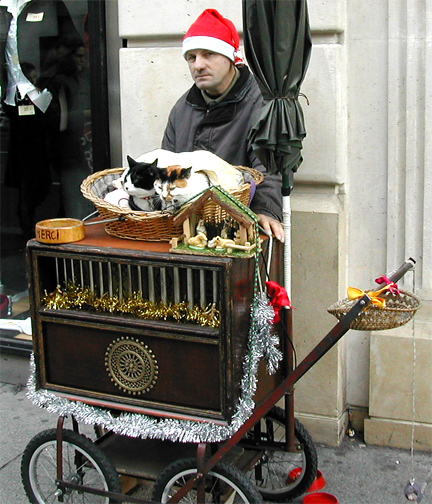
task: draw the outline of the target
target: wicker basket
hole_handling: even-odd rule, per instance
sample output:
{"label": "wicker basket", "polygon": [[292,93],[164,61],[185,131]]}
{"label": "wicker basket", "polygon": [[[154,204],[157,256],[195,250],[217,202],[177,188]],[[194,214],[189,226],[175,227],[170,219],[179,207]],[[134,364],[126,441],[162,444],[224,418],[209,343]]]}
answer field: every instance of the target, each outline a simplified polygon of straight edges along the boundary
{"label": "wicker basket", "polygon": [[[415,314],[421,303],[419,298],[411,293],[401,290],[399,295],[388,292],[380,296],[386,300],[386,308],[381,308],[371,304],[349,325],[351,329],[367,331],[375,331],[395,328],[403,325],[410,321]],[[332,314],[340,320],[354,305],[359,300],[351,300],[347,298],[337,302],[328,308],[328,312]]]}
{"label": "wicker basket", "polygon": [[[120,219],[106,224],[105,229],[108,234],[125,239],[148,241],[169,241],[173,237],[181,236],[183,230],[181,224],[174,224],[172,214],[161,211],[146,212],[142,211],[134,211],[106,202],[104,198],[115,180],[120,177],[125,168],[114,168],[97,172],[86,178],[81,185],[81,193],[94,204],[103,219]],[[210,199],[203,207],[198,216],[208,222],[222,222],[226,217],[226,213]],[[246,183],[231,191],[231,194],[240,200],[243,204],[248,205],[250,200],[251,184]],[[248,172],[258,186],[264,178],[262,173],[254,169],[243,167],[237,167],[244,172]]]}

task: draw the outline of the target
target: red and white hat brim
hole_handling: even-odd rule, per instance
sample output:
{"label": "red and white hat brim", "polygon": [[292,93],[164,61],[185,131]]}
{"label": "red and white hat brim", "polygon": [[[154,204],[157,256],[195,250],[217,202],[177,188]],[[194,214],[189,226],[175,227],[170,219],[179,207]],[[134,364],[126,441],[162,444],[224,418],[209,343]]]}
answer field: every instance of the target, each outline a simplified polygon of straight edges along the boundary
{"label": "red and white hat brim", "polygon": [[191,36],[184,39],[182,45],[182,51],[183,57],[186,57],[186,53],[191,50],[201,49],[215,52],[221,54],[225,56],[229,59],[234,62],[235,60],[235,49],[233,46],[222,40],[217,38],[206,36]]}

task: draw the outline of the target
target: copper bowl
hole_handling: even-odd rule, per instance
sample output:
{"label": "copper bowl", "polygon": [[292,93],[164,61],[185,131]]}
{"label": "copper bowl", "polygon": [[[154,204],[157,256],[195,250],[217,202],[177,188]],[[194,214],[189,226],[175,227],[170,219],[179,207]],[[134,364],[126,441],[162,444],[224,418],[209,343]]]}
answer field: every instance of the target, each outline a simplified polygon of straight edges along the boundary
{"label": "copper bowl", "polygon": [[55,218],[41,221],[36,224],[36,240],[42,243],[55,244],[61,244],[79,241],[85,238],[85,231],[84,224],[80,219],[64,218]]}

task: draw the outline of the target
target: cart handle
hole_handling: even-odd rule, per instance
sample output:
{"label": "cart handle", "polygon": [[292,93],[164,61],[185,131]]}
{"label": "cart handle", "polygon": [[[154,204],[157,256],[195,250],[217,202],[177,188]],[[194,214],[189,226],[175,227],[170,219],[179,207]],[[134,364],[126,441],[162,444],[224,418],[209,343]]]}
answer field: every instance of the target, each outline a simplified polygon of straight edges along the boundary
{"label": "cart handle", "polygon": [[396,283],[397,282],[410,270],[415,267],[416,261],[412,258],[408,258],[399,268],[387,274],[387,278],[392,282]]}
{"label": "cart handle", "polygon": [[[284,394],[289,392],[292,386],[326,353],[337,343],[350,328],[351,323],[371,302],[371,298],[365,293],[346,314],[315,347],[291,373],[279,385],[260,402],[251,417],[241,426],[237,432],[220,447],[204,465],[201,471],[195,478],[191,478],[173,497],[169,502],[178,502],[192,487],[194,482],[198,480],[220,461],[226,453],[230,451],[251,428],[281,399]],[[415,262],[411,257],[405,261],[403,265],[396,270],[391,272],[387,275],[390,280],[395,282],[401,279],[405,273],[414,267]]]}

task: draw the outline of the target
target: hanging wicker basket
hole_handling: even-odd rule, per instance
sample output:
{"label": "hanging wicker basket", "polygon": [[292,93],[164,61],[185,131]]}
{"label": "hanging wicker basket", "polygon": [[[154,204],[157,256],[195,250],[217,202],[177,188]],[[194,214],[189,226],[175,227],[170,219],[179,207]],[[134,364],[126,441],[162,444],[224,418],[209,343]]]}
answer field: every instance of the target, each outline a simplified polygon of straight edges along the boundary
{"label": "hanging wicker basket", "polygon": [[[174,237],[182,235],[182,224],[174,224],[172,214],[164,211],[155,211],[151,212],[135,211],[112,204],[104,200],[105,195],[112,189],[113,181],[120,177],[125,168],[114,168],[97,172],[86,178],[81,185],[81,191],[85,198],[93,202],[100,215],[104,219],[112,219],[121,218],[121,220],[115,220],[106,224],[105,229],[108,234],[121,238],[146,241],[169,241]],[[199,217],[208,222],[222,222],[227,216],[224,210],[210,200],[199,210]],[[229,192],[244,204],[248,206],[250,201],[251,189],[251,183],[245,183]],[[265,179],[262,173],[252,168],[238,167],[242,172],[248,172],[257,186]]]}
{"label": "hanging wicker basket", "polygon": [[[419,298],[411,293],[401,290],[399,295],[388,292],[382,295],[386,302],[385,309],[371,304],[350,324],[350,328],[355,330],[372,331],[376,331],[390,329],[402,326],[411,320],[422,303]],[[347,298],[337,302],[326,310],[340,320],[344,317],[349,310],[357,303],[357,299],[351,300]]]}

